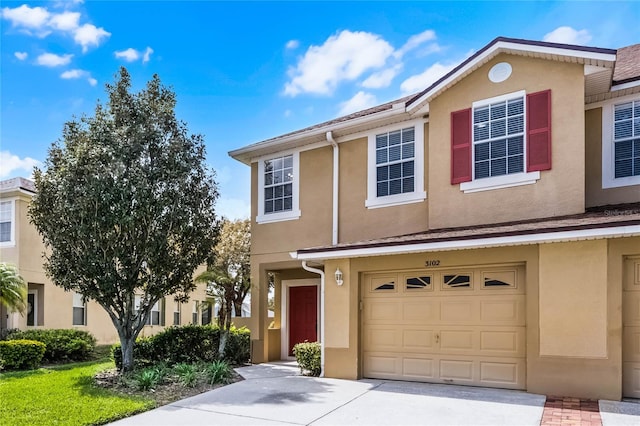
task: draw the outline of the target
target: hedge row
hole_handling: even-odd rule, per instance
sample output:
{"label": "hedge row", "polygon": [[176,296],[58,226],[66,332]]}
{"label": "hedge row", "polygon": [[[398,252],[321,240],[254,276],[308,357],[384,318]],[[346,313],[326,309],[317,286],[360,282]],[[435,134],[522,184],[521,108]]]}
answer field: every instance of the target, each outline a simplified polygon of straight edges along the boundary
{"label": "hedge row", "polygon": [[[134,346],[134,362],[136,367],[144,367],[162,362],[170,366],[181,363],[192,363],[202,361],[213,361],[218,359],[218,351],[220,331],[217,326],[184,325],[170,327],[153,336],[138,339]],[[232,327],[227,341],[224,360],[234,364],[242,364],[248,362],[250,357],[250,331],[244,327],[239,329]],[[119,370],[122,366],[122,357],[120,343],[112,346],[112,354],[116,365]]]}
{"label": "hedge row", "polygon": [[70,329],[34,329],[30,330],[13,332],[7,337],[8,341],[15,340],[31,340],[40,342],[46,344],[46,349],[44,353],[43,362],[48,363],[55,363],[71,361],[82,361],[88,359],[95,348],[96,340],[90,333],[82,330]]}
{"label": "hedge row", "polygon": [[40,364],[46,349],[46,345],[40,342],[32,340],[23,340],[16,340],[0,341],[0,370],[5,369],[32,369],[37,368]]}

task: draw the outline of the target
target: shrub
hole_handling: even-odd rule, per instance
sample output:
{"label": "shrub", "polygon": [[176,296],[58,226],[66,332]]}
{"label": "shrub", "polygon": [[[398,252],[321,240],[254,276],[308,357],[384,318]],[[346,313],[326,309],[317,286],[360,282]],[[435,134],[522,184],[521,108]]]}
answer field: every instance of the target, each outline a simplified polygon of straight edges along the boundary
{"label": "shrub", "polygon": [[294,345],[293,351],[302,373],[305,374],[305,370],[310,375],[315,376],[319,376],[321,371],[321,352],[320,343],[316,342],[305,342]]}
{"label": "shrub", "polygon": [[0,359],[5,369],[34,369],[39,366],[43,358],[47,346],[42,342],[31,340],[23,340],[0,341]]}
{"label": "shrub", "polygon": [[44,362],[52,363],[70,361],[80,361],[89,359],[96,345],[96,339],[89,333],[83,330],[69,329],[35,329],[12,333],[9,337],[10,340],[18,340],[23,339],[39,341],[46,345],[46,350],[43,359]]}
{"label": "shrub", "polygon": [[224,359],[230,363],[236,365],[240,365],[248,362],[250,358],[250,330],[245,327],[239,328],[231,327],[229,337],[226,344]]}
{"label": "shrub", "polygon": [[[218,359],[219,331],[218,326],[208,326],[187,325],[170,327],[153,336],[137,340],[134,346],[134,361],[136,368],[148,366],[159,362],[163,362],[170,366],[182,363],[211,362]],[[249,361],[250,333],[246,328],[237,329],[232,326],[227,344],[225,360],[233,364],[241,364]],[[112,348],[112,356],[118,369],[122,368],[122,360],[120,344],[115,344]]]}
{"label": "shrub", "polygon": [[185,387],[194,387],[197,383],[197,374],[195,366],[193,364],[182,363],[175,365],[174,370],[178,376],[180,383]]}
{"label": "shrub", "polygon": [[144,369],[137,373],[134,379],[139,390],[146,391],[153,389],[161,382],[162,378],[160,373],[158,369],[149,367]]}
{"label": "shrub", "polygon": [[221,383],[225,384],[229,382],[232,376],[232,370],[230,366],[227,362],[223,361],[213,361],[215,362],[206,365],[204,371],[205,376],[208,382],[212,385]]}

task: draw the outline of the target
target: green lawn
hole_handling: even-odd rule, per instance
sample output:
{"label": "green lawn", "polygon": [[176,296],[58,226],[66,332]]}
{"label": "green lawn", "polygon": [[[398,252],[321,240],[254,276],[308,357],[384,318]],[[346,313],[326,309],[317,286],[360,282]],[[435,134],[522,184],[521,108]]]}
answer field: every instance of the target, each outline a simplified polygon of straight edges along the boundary
{"label": "green lawn", "polygon": [[101,361],[71,364],[51,369],[44,369],[22,372],[0,373],[0,425],[73,425],[102,424],[153,408],[155,404],[153,400],[123,396],[107,390],[93,386],[92,376],[98,371],[114,367],[112,362]]}

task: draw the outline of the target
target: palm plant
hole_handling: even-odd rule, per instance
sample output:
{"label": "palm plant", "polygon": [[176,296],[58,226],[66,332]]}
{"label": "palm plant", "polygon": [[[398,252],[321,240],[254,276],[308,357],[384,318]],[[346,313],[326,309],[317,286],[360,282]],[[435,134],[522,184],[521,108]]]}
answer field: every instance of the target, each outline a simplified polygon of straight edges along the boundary
{"label": "palm plant", "polygon": [[0,303],[6,306],[9,310],[22,312],[26,309],[27,286],[24,280],[19,274],[17,269],[14,265],[0,261]]}

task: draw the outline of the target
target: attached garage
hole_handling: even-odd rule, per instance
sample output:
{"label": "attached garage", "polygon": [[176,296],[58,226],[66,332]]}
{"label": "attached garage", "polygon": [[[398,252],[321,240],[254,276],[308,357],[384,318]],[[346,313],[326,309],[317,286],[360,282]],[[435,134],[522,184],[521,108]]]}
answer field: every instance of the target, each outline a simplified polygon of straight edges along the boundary
{"label": "attached garage", "polygon": [[506,264],[468,267],[364,274],[362,289],[363,310],[362,319],[363,377],[390,379],[517,389],[526,389],[526,372],[525,269],[523,264]]}

